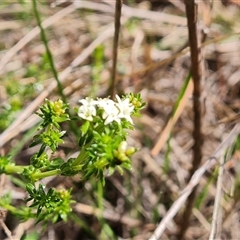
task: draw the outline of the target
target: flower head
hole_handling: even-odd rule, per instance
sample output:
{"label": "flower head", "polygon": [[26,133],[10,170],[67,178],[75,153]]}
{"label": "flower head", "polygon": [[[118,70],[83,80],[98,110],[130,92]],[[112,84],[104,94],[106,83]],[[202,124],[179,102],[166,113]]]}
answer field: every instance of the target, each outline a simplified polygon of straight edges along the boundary
{"label": "flower head", "polygon": [[58,100],[53,102],[51,102],[49,103],[52,109],[52,111],[55,115],[60,116],[65,113],[66,109],[66,107],[61,99]]}
{"label": "flower head", "polygon": [[125,119],[132,124],[133,124],[133,122],[131,116],[134,110],[134,107],[129,98],[122,99],[117,95],[116,94],[117,103],[112,100],[108,98],[99,98],[96,100],[89,98],[83,99],[79,102],[83,105],[79,108],[78,113],[79,117],[89,121],[93,121],[93,117],[97,115],[99,112],[98,110],[100,110],[100,117],[104,120],[104,125],[107,125],[115,121],[119,124],[121,124],[121,119]]}
{"label": "flower head", "polygon": [[98,105],[102,110],[103,108],[102,118],[105,120],[104,123],[106,125],[114,121],[116,121],[119,125],[120,123],[119,111],[115,104],[115,102],[108,98],[103,98],[105,99],[99,99],[98,101]]}
{"label": "flower head", "polygon": [[120,120],[121,121],[119,116],[119,112],[118,108],[114,105],[112,106],[110,107],[112,108],[105,108],[103,114],[102,113],[102,118],[106,120],[105,121],[104,124],[106,125],[114,121],[115,121],[119,124],[120,124]]}
{"label": "flower head", "polygon": [[115,103],[114,101],[108,98],[99,98],[97,102],[97,105],[101,108],[105,109],[110,107],[111,108]]}
{"label": "flower head", "polygon": [[124,118],[132,124],[133,124],[133,122],[131,116],[132,113],[134,109],[134,106],[130,103],[129,98],[126,98],[122,100],[117,94],[116,97],[117,101],[116,105],[119,110],[119,116],[120,118]]}
{"label": "flower head", "polygon": [[85,98],[87,99],[83,99],[78,102],[82,103],[82,106],[80,106],[78,112],[78,116],[84,119],[89,121],[93,121],[93,117],[96,116],[96,110],[95,106],[97,103],[98,102],[90,98]]}

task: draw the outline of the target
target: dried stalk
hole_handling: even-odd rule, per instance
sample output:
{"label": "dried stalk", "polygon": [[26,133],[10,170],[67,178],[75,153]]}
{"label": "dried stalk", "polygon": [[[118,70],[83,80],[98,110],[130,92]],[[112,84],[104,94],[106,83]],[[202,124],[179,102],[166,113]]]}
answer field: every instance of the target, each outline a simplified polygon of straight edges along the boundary
{"label": "dried stalk", "polygon": [[209,239],[210,240],[212,240],[219,237],[218,234],[219,232],[220,234],[219,228],[221,228],[222,222],[222,211],[221,206],[222,190],[223,180],[224,162],[224,156],[221,156],[220,161],[219,171],[218,175],[217,186],[217,190],[214,205],[213,215],[212,219],[211,228]]}
{"label": "dried stalk", "polygon": [[[202,156],[202,147],[203,139],[201,131],[201,121],[202,119],[200,97],[201,97],[201,81],[202,77],[201,60],[201,49],[199,46],[199,42],[197,22],[198,14],[198,5],[195,0],[185,0],[186,11],[187,17],[189,37],[189,42],[191,54],[191,62],[192,66],[191,68],[194,88],[193,91],[193,102],[194,122],[193,139],[194,139],[192,167],[189,174],[190,179],[194,173],[199,167],[201,162]],[[190,217],[196,194],[196,187],[192,192],[188,198],[188,200],[185,211],[182,218],[183,219],[180,226],[181,228],[178,237],[179,240],[184,238],[184,235],[188,227]]]}
{"label": "dried stalk", "polygon": [[109,91],[110,89],[111,98],[113,99],[115,95],[116,79],[116,75],[117,69],[116,71],[117,65],[118,48],[119,40],[119,36],[121,25],[121,16],[122,4],[122,0],[116,0],[115,11],[115,30],[114,34],[113,51],[113,62],[111,76],[111,81]]}

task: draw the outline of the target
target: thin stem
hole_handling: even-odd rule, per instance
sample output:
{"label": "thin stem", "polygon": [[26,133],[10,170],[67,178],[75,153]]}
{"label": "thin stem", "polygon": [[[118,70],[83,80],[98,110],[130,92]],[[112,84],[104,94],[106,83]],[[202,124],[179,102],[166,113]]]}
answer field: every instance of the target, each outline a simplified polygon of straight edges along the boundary
{"label": "thin stem", "polygon": [[103,211],[103,187],[101,181],[98,181],[98,187],[97,185],[98,191],[98,207],[101,211],[102,213]]}
{"label": "thin stem", "polygon": [[[194,138],[193,154],[192,167],[189,174],[189,180],[190,180],[195,171],[199,168],[201,162],[202,156],[202,149],[203,139],[201,129],[202,114],[201,107],[200,96],[201,98],[201,82],[202,76],[201,53],[201,49],[199,46],[198,30],[197,26],[198,12],[198,3],[193,0],[185,0],[186,10],[188,25],[189,42],[191,53],[191,68],[194,88],[193,86],[193,103],[194,121],[193,140]],[[194,203],[195,198],[196,194],[196,187],[189,196],[187,205],[185,211],[183,215],[183,220],[181,224],[181,229],[178,236],[179,240],[183,239],[186,231],[189,225],[189,221]]]}
{"label": "thin stem", "polygon": [[217,184],[217,190],[214,205],[213,215],[212,218],[211,229],[209,237],[209,240],[217,239],[219,238],[218,233],[220,233],[219,228],[221,228],[222,224],[222,210],[221,206],[222,190],[223,181],[224,163],[224,156],[221,156],[220,160],[220,164],[219,168]]}
{"label": "thin stem", "polygon": [[83,163],[83,161],[87,155],[86,152],[86,148],[90,145],[88,144],[83,147],[82,148],[79,154],[75,160],[74,160],[73,164],[74,166],[79,165],[82,161]]}
{"label": "thin stem", "polygon": [[8,174],[15,174],[13,173],[17,174],[21,174],[23,171],[25,167],[25,166],[8,165],[5,167],[5,173]]}
{"label": "thin stem", "polygon": [[16,207],[13,206],[9,204],[3,203],[1,203],[1,207],[2,207],[7,210],[13,213],[17,213],[18,212]]}
{"label": "thin stem", "polygon": [[58,77],[58,73],[57,72],[54,64],[53,57],[49,48],[47,39],[45,33],[44,29],[42,26],[40,17],[39,13],[37,9],[37,5],[36,0],[33,0],[33,8],[35,16],[36,17],[37,23],[40,29],[41,38],[44,44],[49,61],[51,68],[52,71],[55,79],[56,80],[59,92],[65,104],[67,101],[66,102],[66,97],[63,93],[63,87]]}
{"label": "thin stem", "polygon": [[122,4],[122,0],[116,0],[115,11],[115,30],[114,35],[113,52],[113,63],[111,77],[111,82],[110,89],[111,99],[113,99],[115,95],[116,77],[116,72],[117,60],[118,52],[119,36],[121,24],[121,16]]}
{"label": "thin stem", "polygon": [[[61,169],[55,169],[53,170],[52,170],[44,172],[34,173],[32,176],[33,179],[37,180],[52,176],[60,175],[62,173]],[[12,174],[19,174],[23,173],[25,167],[27,167],[28,166],[23,166],[7,165],[5,168],[5,174],[11,175]],[[81,154],[83,151],[78,156],[76,163],[74,163],[74,170],[77,171],[81,170],[83,168],[80,166],[76,166],[84,159],[85,155],[83,154]]]}
{"label": "thin stem", "polygon": [[[56,169],[54,170],[43,172],[33,174],[33,179],[38,180],[46,177],[58,175],[62,172],[61,171],[60,169]],[[7,165],[5,168],[5,173],[9,175],[15,174],[19,174],[23,173],[24,170],[26,166]]]}
{"label": "thin stem", "polygon": [[[45,33],[44,29],[42,26],[40,17],[39,13],[37,9],[37,5],[36,0],[33,0],[33,8],[37,23],[40,29],[41,38],[44,44],[49,61],[55,80],[56,80],[59,93],[64,103],[67,104],[67,100],[66,97],[63,92],[63,87],[61,82],[59,79],[57,71],[55,67],[53,57],[51,53]],[[79,131],[77,126],[75,122],[71,121],[70,122],[70,126],[73,132],[77,135]],[[70,113],[67,109],[67,112],[70,116]]]}
{"label": "thin stem", "polygon": [[78,225],[86,231],[89,236],[91,236],[91,239],[95,239],[93,240],[97,239],[96,235],[95,234],[92,230],[80,217],[73,213],[71,213],[70,216],[71,219]]}
{"label": "thin stem", "polygon": [[32,178],[36,180],[37,180],[48,177],[53,176],[59,175],[61,172],[61,170],[60,169],[56,169],[54,170],[43,172],[33,174]]}

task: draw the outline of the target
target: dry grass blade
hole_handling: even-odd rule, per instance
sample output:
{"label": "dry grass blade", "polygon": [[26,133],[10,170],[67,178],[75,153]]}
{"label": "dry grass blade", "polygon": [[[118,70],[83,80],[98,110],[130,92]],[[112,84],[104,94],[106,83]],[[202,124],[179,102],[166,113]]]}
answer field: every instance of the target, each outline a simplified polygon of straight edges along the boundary
{"label": "dry grass blade", "polygon": [[[127,17],[135,17],[141,19],[147,19],[158,22],[162,22],[170,24],[185,26],[187,25],[185,17],[176,16],[171,14],[160,12],[153,11],[142,9],[134,8],[123,4],[122,9],[122,14]],[[113,4],[113,2],[107,0],[103,0],[105,3],[112,6]],[[177,5],[181,7],[179,8],[182,8],[183,4],[179,4]]]}
{"label": "dry grass blade", "polygon": [[125,5],[123,5],[123,14],[128,17],[136,17],[142,19],[144,18],[153,20],[154,21],[159,21],[171,24],[177,25],[186,26],[186,18],[169,14],[165,13],[161,13],[147,10],[132,8]]}
{"label": "dry grass blade", "polygon": [[[171,56],[171,57],[164,59],[158,62],[152,63],[149,65],[140,69],[125,75],[124,76],[124,77],[128,76],[129,77],[136,76],[141,74],[145,74],[147,72],[163,66],[169,64],[176,59],[182,56],[183,56],[189,52],[189,48],[185,48],[187,49],[183,49],[181,52],[173,53]],[[240,35],[240,32],[235,32],[237,33],[233,33],[225,35],[211,39],[202,43],[201,47],[204,47],[227,39],[234,36]]]}
{"label": "dry grass blade", "polygon": [[6,30],[6,29],[8,30],[13,29],[17,29],[22,27],[22,26],[19,22],[15,21],[2,21],[0,24],[0,31]]}
{"label": "dry grass blade", "polygon": [[13,236],[12,238],[12,233],[11,232],[6,225],[2,219],[0,219],[0,226],[1,226],[8,237],[9,240],[14,240]]}
{"label": "dry grass blade", "polygon": [[194,215],[202,225],[207,231],[208,232],[210,231],[211,227],[211,226],[208,221],[198,209],[194,208],[193,209],[192,211]]}
{"label": "dry grass blade", "polygon": [[222,156],[221,155],[219,164],[220,163],[218,175],[217,184],[217,188],[215,200],[214,205],[213,215],[212,220],[212,224],[210,233],[209,240],[212,240],[220,237],[220,229],[219,229],[222,224],[222,216],[221,212],[222,212],[221,206],[222,188],[223,175],[224,167],[224,156]]}
{"label": "dry grass blade", "polygon": [[192,176],[188,184],[183,190],[181,194],[177,200],[176,200],[160,223],[155,230],[153,234],[150,238],[150,240],[159,240],[164,231],[167,227],[169,222],[170,222],[180,209],[183,205],[192,191],[199,182],[204,173],[208,170],[215,164],[217,160],[224,152],[233,142],[236,138],[240,132],[240,124],[236,124],[235,126],[225,139],[218,147],[213,154]]}
{"label": "dry grass blade", "polygon": [[168,1],[176,7],[183,12],[185,12],[185,7],[183,3],[184,2],[179,1],[171,0]]}
{"label": "dry grass blade", "polygon": [[122,223],[130,227],[135,227],[141,225],[141,221],[133,219],[127,216],[122,216],[122,215],[112,211],[108,209],[104,210],[103,212],[99,209],[94,208],[91,206],[85,204],[79,203],[74,206],[74,210],[77,212],[82,213],[88,215],[102,216],[103,218],[116,222],[120,221]]}
{"label": "dry grass blade", "polygon": [[193,91],[193,84],[191,79],[188,84],[187,88],[183,97],[180,102],[178,107],[176,111],[173,115],[169,120],[166,126],[163,131],[162,131],[158,140],[155,145],[151,151],[151,153],[154,157],[155,156],[159,153],[166,142],[174,125],[178,119],[184,109],[189,98]]}

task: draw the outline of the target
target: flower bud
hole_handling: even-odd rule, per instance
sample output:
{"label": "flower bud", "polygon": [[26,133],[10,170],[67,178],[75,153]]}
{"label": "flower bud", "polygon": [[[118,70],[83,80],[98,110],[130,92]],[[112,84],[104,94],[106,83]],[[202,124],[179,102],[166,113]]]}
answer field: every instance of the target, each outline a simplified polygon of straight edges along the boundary
{"label": "flower bud", "polygon": [[133,147],[129,147],[125,152],[125,153],[127,156],[131,156],[132,154],[136,152],[137,149]]}

